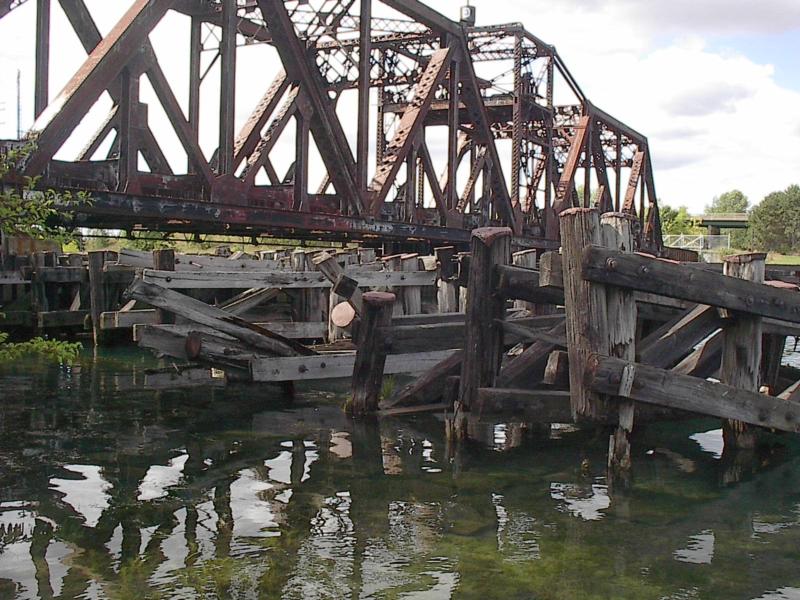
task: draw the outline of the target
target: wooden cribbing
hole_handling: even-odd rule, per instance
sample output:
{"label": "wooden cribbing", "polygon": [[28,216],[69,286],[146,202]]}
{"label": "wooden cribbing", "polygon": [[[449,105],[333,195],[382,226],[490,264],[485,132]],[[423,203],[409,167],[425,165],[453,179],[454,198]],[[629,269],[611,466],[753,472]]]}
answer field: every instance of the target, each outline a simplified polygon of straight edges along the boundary
{"label": "wooden cribbing", "polygon": [[137,279],[131,285],[125,292],[125,296],[151,305],[156,308],[167,310],[179,316],[229,335],[246,343],[259,350],[282,356],[291,356],[314,353],[297,343],[255,325],[247,323],[236,317],[218,308],[209,305],[180,293]]}
{"label": "wooden cribbing", "polygon": [[584,278],[597,283],[618,286],[750,314],[793,322],[800,323],[800,295],[795,291],[781,289],[700,269],[687,268],[682,265],[635,254],[624,254],[617,251],[596,247],[585,249],[582,265]]}
{"label": "wooden cribbing", "polygon": [[582,208],[574,208],[563,211],[560,215],[564,278],[564,289],[570,374],[570,386],[572,409],[575,420],[591,419],[605,412],[606,405],[600,394],[584,385],[583,374],[587,357],[592,353],[609,354],[609,341],[607,299],[604,287],[581,277],[581,265],[585,248],[602,245],[602,238],[599,214],[596,209]]}
{"label": "wooden cribbing", "polygon": [[510,263],[512,230],[508,228],[482,228],[472,231],[471,256],[468,286],[468,304],[466,310],[466,324],[464,352],[460,378],[459,398],[454,411],[454,429],[458,436],[466,435],[467,414],[477,401],[477,390],[482,387],[491,387],[495,385],[503,354],[502,329],[495,321],[505,317],[505,299],[494,291],[493,278],[493,267]]}
{"label": "wooden cribbing", "polygon": [[[628,361],[634,361],[636,357],[635,344],[637,321],[637,308],[633,292],[622,288],[607,287],[605,291],[608,316],[609,355]],[[630,437],[633,430],[635,407],[633,401],[621,398],[618,404],[618,425],[609,442],[608,466],[618,472],[630,471],[631,466],[631,454]],[[606,213],[601,216],[601,234],[603,245],[625,253],[633,252],[634,247],[633,224],[636,218],[626,213]]]}
{"label": "wooden cribbing", "polygon": [[383,292],[368,292],[363,295],[363,314],[358,334],[357,351],[353,373],[353,387],[352,400],[348,411],[357,416],[373,413],[377,411],[383,379],[387,351],[385,341],[379,329],[391,325],[393,306],[396,299],[394,294]]}
{"label": "wooden cribbing", "polygon": [[596,354],[588,358],[584,375],[588,386],[598,393],[624,397],[638,401],[726,419],[733,419],[754,425],[790,432],[800,432],[800,403],[773,397],[719,383],[715,383],[696,377],[681,375],[669,371]]}
{"label": "wooden cribbing", "polygon": [[[723,345],[720,372],[720,381],[734,387],[744,390],[756,392],[760,389],[760,376],[762,353],[762,317],[738,313],[723,330]],[[766,255],[756,253],[725,257],[723,273],[732,278],[738,278],[757,283],[763,283],[765,276],[765,263]],[[723,423],[723,437],[726,449],[739,448],[754,448],[756,443],[756,433],[741,421],[726,419]]]}

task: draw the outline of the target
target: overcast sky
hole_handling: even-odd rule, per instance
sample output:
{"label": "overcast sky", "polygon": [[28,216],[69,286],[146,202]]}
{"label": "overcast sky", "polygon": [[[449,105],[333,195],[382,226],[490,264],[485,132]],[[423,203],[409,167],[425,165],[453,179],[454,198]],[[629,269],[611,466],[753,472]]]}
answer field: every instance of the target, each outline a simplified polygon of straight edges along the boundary
{"label": "overcast sky", "polygon": [[[742,189],[754,203],[770,192],[800,181],[800,0],[536,0],[474,0],[480,25],[517,21],[557,49],[590,100],[649,137],[654,162],[658,197],[672,206],[686,205],[698,213],[714,196],[732,188]],[[16,129],[16,69],[23,70],[23,129],[31,126],[34,2],[30,2],[0,21],[0,117],[0,137],[13,137]],[[55,95],[85,57],[54,1],[53,18],[53,82],[51,94]],[[127,0],[88,0],[88,4],[104,32],[128,4]],[[157,49],[183,40],[184,34],[165,26],[158,31]],[[459,0],[429,0],[430,5],[457,19]],[[241,102],[253,104],[266,84],[262,81],[240,94]],[[185,70],[179,63],[172,72],[180,80]],[[98,116],[108,108],[99,107]]]}

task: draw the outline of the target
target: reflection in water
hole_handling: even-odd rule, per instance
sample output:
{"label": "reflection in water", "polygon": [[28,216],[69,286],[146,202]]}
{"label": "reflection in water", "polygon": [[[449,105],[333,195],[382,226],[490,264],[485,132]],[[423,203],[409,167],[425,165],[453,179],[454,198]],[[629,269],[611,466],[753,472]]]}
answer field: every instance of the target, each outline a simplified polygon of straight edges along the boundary
{"label": "reflection in water", "polygon": [[620,496],[605,478],[605,438],[572,426],[530,431],[511,423],[476,429],[481,442],[449,456],[441,420],[435,417],[352,422],[344,417],[337,399],[319,402],[332,394],[301,390],[294,406],[270,386],[161,392],[129,385],[149,359],[136,355],[63,370],[33,366],[24,374],[0,375],[0,598],[416,598],[699,598],[768,599],[799,598],[800,470],[797,447],[737,468],[741,481],[731,485],[730,466],[718,459],[718,433],[712,421],[646,427],[635,439],[636,466],[632,486]]}
{"label": "reflection in water", "polygon": [[51,478],[50,487],[63,495],[63,502],[71,506],[84,520],[87,527],[96,527],[104,510],[108,508],[110,497],[108,490],[113,486],[102,478],[100,467],[91,465],[64,465],[62,469],[80,475],[81,479],[65,479]]}
{"label": "reflection in water", "polygon": [[167,494],[167,488],[178,485],[181,481],[183,470],[189,457],[186,453],[170,460],[168,466],[164,466],[156,465],[150,466],[142,482],[139,487],[139,495],[137,499],[141,501],[145,501],[165,497]]}

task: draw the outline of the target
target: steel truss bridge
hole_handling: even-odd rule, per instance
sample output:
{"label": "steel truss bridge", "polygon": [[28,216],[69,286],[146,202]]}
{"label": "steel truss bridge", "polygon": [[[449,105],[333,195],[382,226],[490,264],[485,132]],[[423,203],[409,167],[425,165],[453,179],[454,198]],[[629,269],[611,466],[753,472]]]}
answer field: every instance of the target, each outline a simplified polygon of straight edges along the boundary
{"label": "steel truss bridge", "polygon": [[[474,227],[497,225],[511,226],[519,244],[547,249],[558,244],[558,213],[570,207],[595,206],[636,215],[640,248],[658,251],[663,247],[648,139],[591,103],[554,49],[517,24],[476,27],[469,16],[457,23],[415,0],[137,0],[104,38],[83,0],[52,0],[63,10],[88,56],[57,97],[49,94],[50,54],[60,50],[50,42],[51,0],[37,1],[35,107],[37,119],[29,135],[37,145],[24,164],[24,176],[41,176],[40,186],[61,190],[89,190],[93,202],[76,208],[75,223],[86,227],[340,240],[465,243]],[[188,16],[188,48],[168,48],[188,56],[188,89],[177,90],[160,63],[150,35],[170,10]],[[267,44],[279,61],[247,76],[247,85],[262,85],[263,95],[242,127],[236,131],[237,61],[244,46]],[[164,142],[139,95],[141,80],[146,77],[176,136],[186,160],[183,170],[166,158]],[[54,159],[89,111],[106,92],[114,105],[72,161]],[[201,85],[209,75],[208,56],[221,66],[212,101],[219,104],[219,118],[201,127],[216,127],[216,150],[205,153],[200,145],[201,103],[210,100]],[[275,155],[289,152],[295,157],[286,173],[278,172]],[[26,0],[0,0],[0,18]],[[352,104],[352,118],[341,117],[346,101]]]}

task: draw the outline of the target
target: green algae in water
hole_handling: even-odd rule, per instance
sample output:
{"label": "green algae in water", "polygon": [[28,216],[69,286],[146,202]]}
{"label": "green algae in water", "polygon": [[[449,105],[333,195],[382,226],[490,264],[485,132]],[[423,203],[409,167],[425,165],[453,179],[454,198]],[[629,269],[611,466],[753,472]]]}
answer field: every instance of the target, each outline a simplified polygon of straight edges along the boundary
{"label": "green algae in water", "polygon": [[573,430],[544,432],[503,425],[483,432],[486,445],[465,447],[448,456],[441,421],[433,417],[352,423],[341,413],[344,386],[302,387],[294,405],[273,386],[200,387],[159,392],[142,387],[155,360],[139,353],[119,350],[63,367],[33,363],[0,374],[0,598],[103,598],[140,600],[170,598],[524,598],[565,599],[792,598],[800,596],[800,453],[790,437],[754,461],[720,459],[713,447],[718,423],[713,420],[654,425],[643,430],[634,443],[635,475],[631,489],[615,490],[604,477],[605,436]]}

